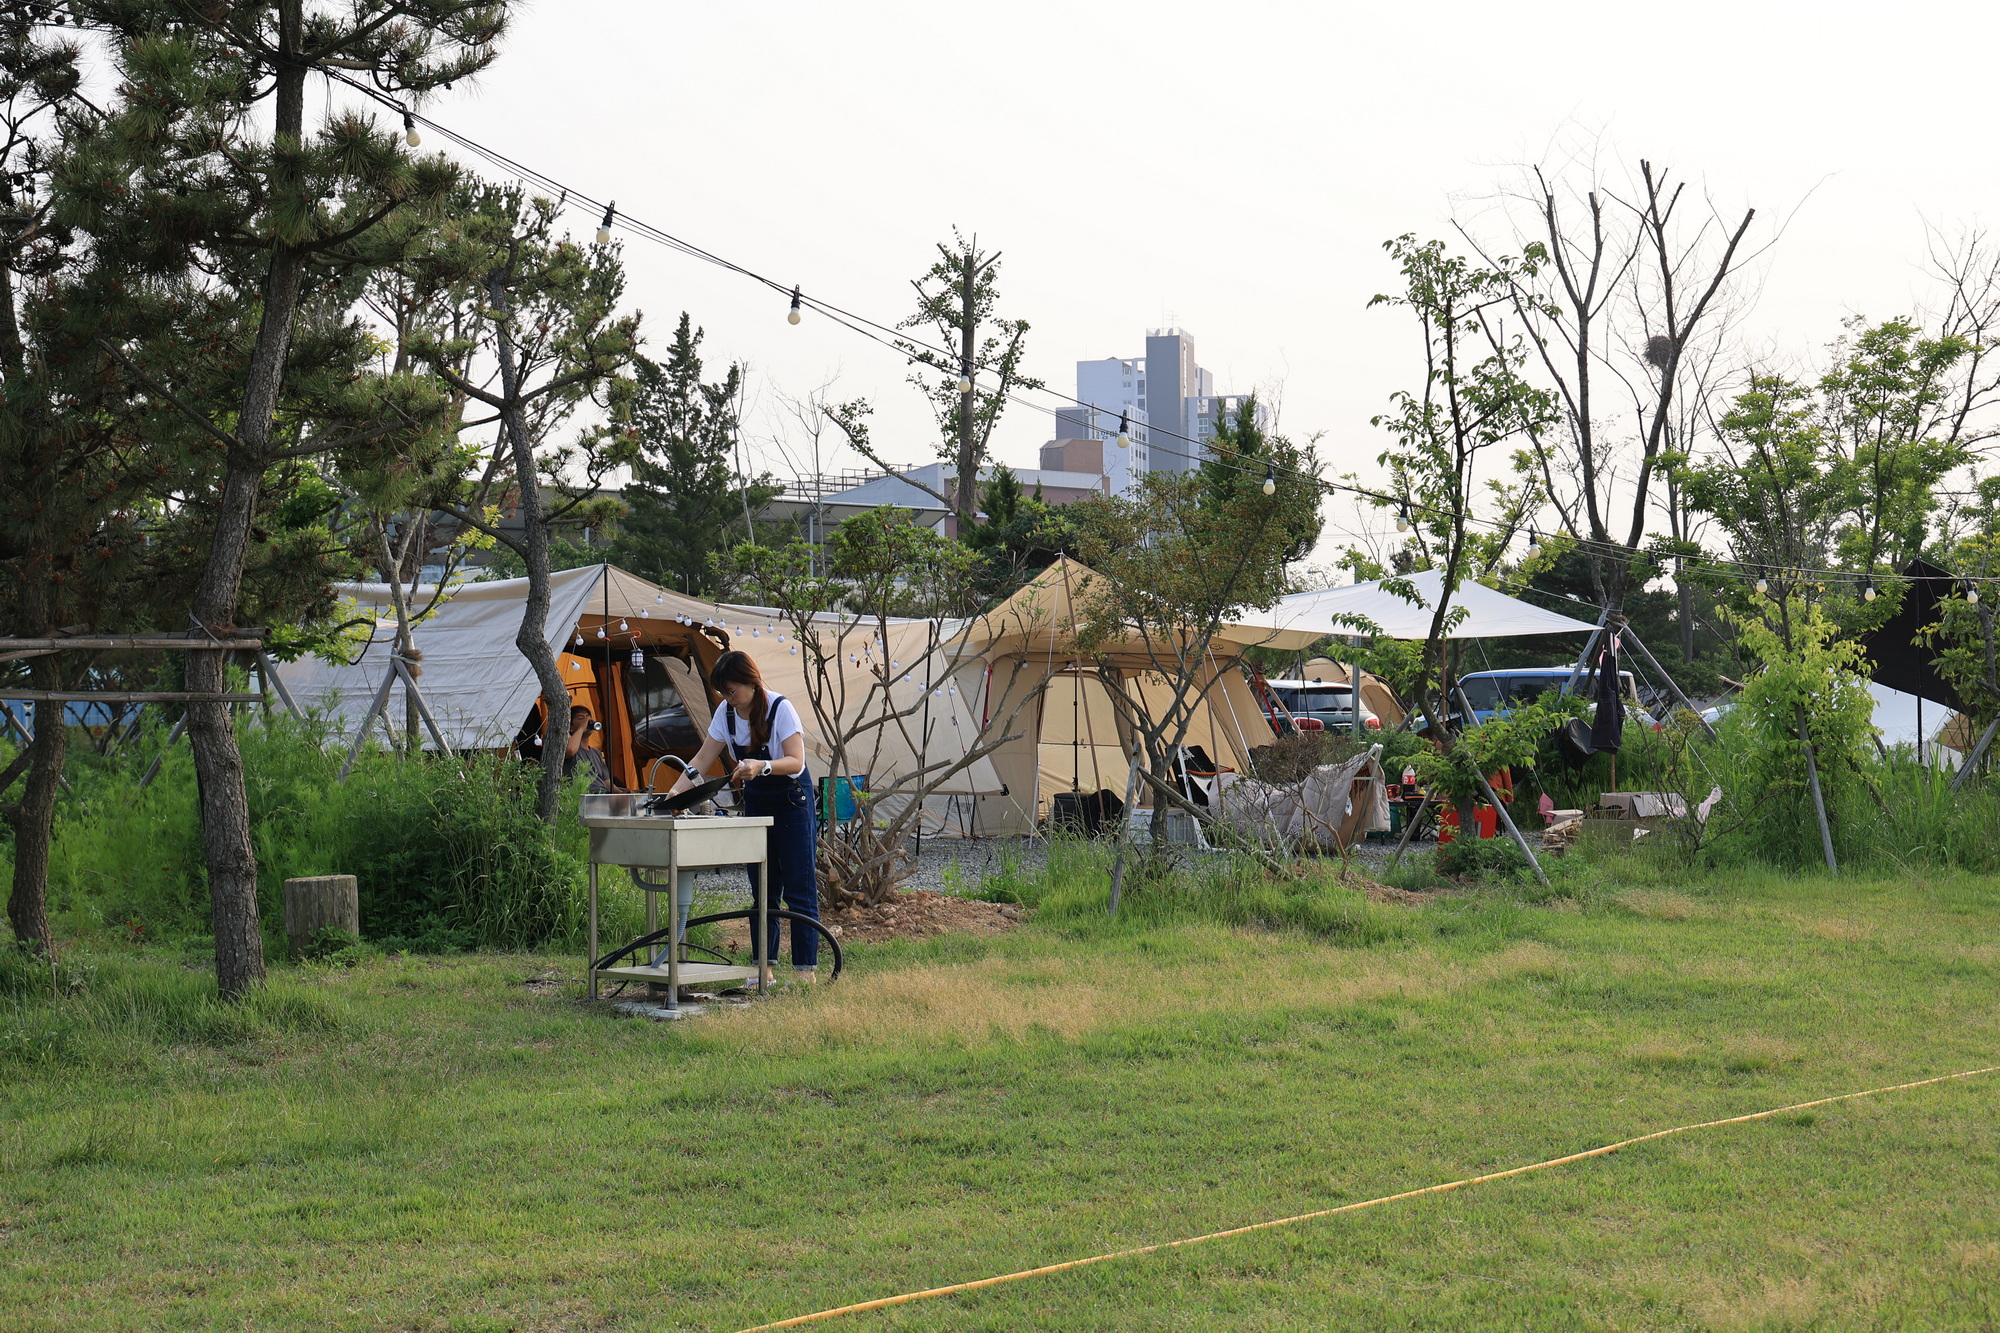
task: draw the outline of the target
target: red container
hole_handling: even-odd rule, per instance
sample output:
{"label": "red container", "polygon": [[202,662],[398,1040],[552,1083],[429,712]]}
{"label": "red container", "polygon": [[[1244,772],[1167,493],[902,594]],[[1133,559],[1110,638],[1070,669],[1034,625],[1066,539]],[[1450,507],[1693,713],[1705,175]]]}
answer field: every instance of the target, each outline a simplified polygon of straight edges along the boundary
{"label": "red container", "polygon": [[[1480,838],[1489,839],[1497,836],[1497,812],[1492,806],[1482,805],[1475,807],[1475,824]],[[1447,806],[1441,813],[1438,840],[1440,844],[1454,841],[1458,822],[1457,809]]]}

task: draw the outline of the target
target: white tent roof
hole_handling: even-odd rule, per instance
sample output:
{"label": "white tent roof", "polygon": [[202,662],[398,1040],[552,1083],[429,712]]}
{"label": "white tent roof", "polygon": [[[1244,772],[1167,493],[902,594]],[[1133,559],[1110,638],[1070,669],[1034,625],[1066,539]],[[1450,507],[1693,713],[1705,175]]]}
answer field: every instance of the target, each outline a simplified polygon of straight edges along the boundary
{"label": "white tent roof", "polygon": [[[413,630],[414,642],[423,652],[422,695],[453,748],[497,748],[507,745],[540,691],[532,667],[515,646],[529,581],[521,579],[463,583]],[[352,666],[307,657],[278,667],[278,675],[302,706],[325,709],[342,735],[350,736],[368,711],[389,667],[396,630],[383,624]],[[617,570],[608,589],[604,565],[558,571],[552,576],[547,635],[551,648],[560,653],[584,614],[602,614],[608,593],[613,616],[659,611],[651,596],[639,597],[630,582],[653,594],[653,586]],[[392,596],[387,584],[341,584],[337,591],[389,622],[394,620]],[[434,590],[426,586],[414,591],[411,602],[418,610],[430,602]],[[675,605],[697,605],[674,596]]]}
{"label": "white tent roof", "polygon": [[[1246,623],[1275,630],[1354,634],[1373,632],[1394,639],[1427,639],[1442,592],[1442,573],[1428,570],[1407,577],[1420,596],[1420,605],[1385,589],[1379,581],[1287,597],[1269,611],[1246,616]],[[1451,604],[1468,612],[1457,626],[1446,630],[1449,638],[1489,638],[1592,631],[1595,625],[1535,606],[1468,579],[1452,595]],[[1337,615],[1364,618],[1374,629],[1345,620],[1336,622]]]}

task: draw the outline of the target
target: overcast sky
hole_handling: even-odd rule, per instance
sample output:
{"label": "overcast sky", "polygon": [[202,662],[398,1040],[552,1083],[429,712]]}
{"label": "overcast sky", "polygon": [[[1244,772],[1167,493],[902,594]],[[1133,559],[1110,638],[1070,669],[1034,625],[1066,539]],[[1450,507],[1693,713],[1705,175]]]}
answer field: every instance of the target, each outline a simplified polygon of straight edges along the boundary
{"label": "overcast sky", "polygon": [[[1030,320],[1029,371],[1072,393],[1076,359],[1139,354],[1149,326],[1183,327],[1223,393],[1282,386],[1282,425],[1297,436],[1320,431],[1333,469],[1369,471],[1383,444],[1367,424],[1394,389],[1414,383],[1417,348],[1406,317],[1365,303],[1395,283],[1380,242],[1405,231],[1437,236],[1530,164],[1596,138],[1614,176],[1642,155],[1689,178],[1724,211],[1759,210],[1755,241],[1773,241],[1744,330],[1753,341],[1806,359],[1836,334],[1846,313],[1886,318],[1922,299],[1926,220],[1961,226],[1996,214],[1984,61],[1997,25],[1990,6],[1699,3],[1620,8],[1594,4],[1101,4],[1086,0],[972,6],[910,3],[700,5],[671,0],[542,1],[524,8],[495,68],[428,107],[434,117],[687,239],[888,324],[908,313],[913,278],[956,224],[1004,253],[1003,312]],[[896,461],[934,458],[936,431],[896,356],[821,319],[787,326],[784,300],[738,277],[641,241],[627,246],[633,293],[660,344],[683,308],[706,330],[710,363],[748,362],[759,404],[751,427],[768,434],[774,390],[799,394],[835,378],[834,393],[875,402],[879,446]],[[999,427],[997,457],[1032,467],[1052,418],[1015,407]]]}

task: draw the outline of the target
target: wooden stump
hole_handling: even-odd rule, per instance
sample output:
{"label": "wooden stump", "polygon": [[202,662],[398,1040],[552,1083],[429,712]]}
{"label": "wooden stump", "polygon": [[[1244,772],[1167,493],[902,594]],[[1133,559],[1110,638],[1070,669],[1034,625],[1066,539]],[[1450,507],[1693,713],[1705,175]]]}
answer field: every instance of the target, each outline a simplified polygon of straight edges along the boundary
{"label": "wooden stump", "polygon": [[283,886],[284,928],[294,957],[304,952],[316,931],[330,926],[359,936],[358,887],[356,877],[350,874],[285,879]]}

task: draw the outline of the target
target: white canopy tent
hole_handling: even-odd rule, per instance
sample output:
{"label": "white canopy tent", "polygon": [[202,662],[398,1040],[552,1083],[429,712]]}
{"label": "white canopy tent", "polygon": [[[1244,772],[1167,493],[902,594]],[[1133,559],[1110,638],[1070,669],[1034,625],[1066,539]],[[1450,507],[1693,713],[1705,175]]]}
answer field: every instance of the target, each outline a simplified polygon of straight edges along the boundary
{"label": "white canopy tent", "polygon": [[[1277,631],[1311,631],[1323,634],[1379,634],[1388,638],[1426,640],[1443,591],[1443,577],[1439,571],[1423,571],[1406,577],[1421,599],[1414,603],[1384,587],[1384,580],[1289,596],[1268,611],[1245,615],[1246,625]],[[1448,638],[1490,638],[1562,633],[1590,633],[1596,625],[1543,609],[1468,579],[1450,596],[1451,605],[1467,611],[1458,624],[1445,630]]]}

